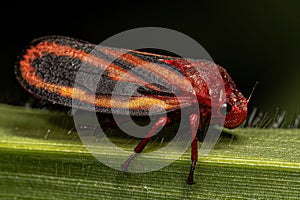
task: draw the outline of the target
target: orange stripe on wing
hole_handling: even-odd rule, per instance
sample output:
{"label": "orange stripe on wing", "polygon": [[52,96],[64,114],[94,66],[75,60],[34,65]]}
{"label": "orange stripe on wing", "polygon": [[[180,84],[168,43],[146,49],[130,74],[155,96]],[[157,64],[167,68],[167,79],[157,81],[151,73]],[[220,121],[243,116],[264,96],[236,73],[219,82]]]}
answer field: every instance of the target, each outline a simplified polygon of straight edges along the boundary
{"label": "orange stripe on wing", "polygon": [[[38,81],[36,79],[28,76],[32,76],[35,72],[35,68],[33,68],[30,64],[37,56],[40,57],[43,55],[43,52],[56,54],[58,56],[68,56],[82,60],[83,62],[87,62],[102,69],[107,71],[111,79],[118,81],[129,82],[133,82],[142,85],[146,86],[154,90],[158,90],[160,89],[142,80],[132,74],[126,70],[114,64],[108,62],[98,57],[92,55],[84,51],[75,49],[69,46],[60,45],[54,42],[42,42],[35,46],[33,46],[29,49],[28,49],[26,54],[24,55],[24,59],[21,63],[21,69],[22,77],[27,80],[30,85],[39,84],[34,82]],[[28,65],[24,65],[24,62],[30,63]]]}
{"label": "orange stripe on wing", "polygon": [[[121,109],[142,110],[148,110],[154,106],[158,106],[167,111],[172,110],[178,109],[180,107],[178,102],[175,98],[171,98],[166,101],[164,98],[158,99],[160,98],[146,97],[133,97],[128,100],[130,101],[125,101],[120,99],[116,96],[115,98],[111,98],[106,96],[96,96],[85,91],[77,88],[62,86],[45,82],[39,77],[34,74],[29,72],[26,76],[26,80],[34,86],[34,87],[43,89],[56,94],[69,98],[73,98],[79,101],[94,105],[99,107],[108,108],[112,107]],[[21,60],[20,65],[24,68],[29,69],[33,69],[28,62],[22,61]],[[22,73],[26,73],[23,70]]]}
{"label": "orange stripe on wing", "polygon": [[[165,67],[160,66],[159,64],[148,62],[133,55],[124,53],[121,51],[117,51],[112,49],[106,48],[101,48],[100,50],[104,53],[112,56],[112,57],[121,59],[137,67],[142,67],[142,68],[154,73],[159,77],[165,80],[167,80],[170,85],[175,85],[179,88],[186,92],[194,93],[193,87],[188,79],[177,72],[173,70],[170,70]],[[137,53],[139,52],[137,51],[133,51]],[[153,54],[148,54],[151,55]]]}
{"label": "orange stripe on wing", "polygon": [[[35,88],[39,88],[58,95],[69,98],[74,98],[82,102],[85,102],[99,107],[110,108],[113,106],[117,108],[124,109],[141,110],[148,110],[154,106],[158,106],[167,111],[170,110],[174,110],[180,108],[179,103],[175,97],[155,97],[157,96],[149,97],[151,96],[143,97],[131,97],[129,101],[122,100],[116,96],[116,98],[112,98],[105,96],[96,96],[85,91],[80,89],[71,87],[63,86],[46,82],[40,77],[36,73],[36,69],[31,66],[31,62],[37,57],[41,57],[44,52],[49,53],[54,53],[61,56],[63,55],[81,59],[82,60],[93,64],[100,67],[105,65],[104,61],[96,57],[92,56],[85,52],[80,50],[77,50],[67,46],[57,45],[59,44],[53,43],[43,42],[29,49],[20,62],[20,70],[22,78],[29,84]],[[113,65],[111,69],[114,76],[119,77],[123,73],[128,72],[117,66]],[[127,78],[131,81],[135,81],[140,84],[144,83],[138,79],[134,76],[130,76]]]}
{"label": "orange stripe on wing", "polygon": [[132,50],[130,51],[138,54],[149,56],[152,56],[162,58],[169,59],[176,58],[172,56],[168,56],[159,54],[144,52],[135,50]]}

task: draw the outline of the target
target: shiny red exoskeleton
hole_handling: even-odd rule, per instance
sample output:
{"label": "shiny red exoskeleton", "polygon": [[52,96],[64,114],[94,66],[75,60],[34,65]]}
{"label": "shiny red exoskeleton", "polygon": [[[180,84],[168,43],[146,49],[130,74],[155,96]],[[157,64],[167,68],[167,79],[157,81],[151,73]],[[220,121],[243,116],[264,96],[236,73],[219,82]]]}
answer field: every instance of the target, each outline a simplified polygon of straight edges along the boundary
{"label": "shiny red exoskeleton", "polygon": [[[150,109],[152,115],[160,116],[163,112],[177,114],[178,110],[183,108],[188,110],[190,129],[192,139],[192,164],[187,183],[194,184],[193,175],[198,156],[197,142],[195,138],[201,139],[204,133],[205,126],[209,124],[211,118],[217,119],[218,123],[227,128],[235,128],[239,126],[245,121],[247,114],[247,100],[237,89],[235,84],[225,69],[209,61],[180,58],[161,55],[132,50],[99,46],[85,41],[63,36],[47,36],[33,40],[25,51],[20,54],[15,69],[16,76],[21,85],[30,93],[43,100],[62,105],[100,113],[111,114],[113,108],[114,114],[127,115],[129,110],[131,116],[148,116]],[[146,136],[136,147],[133,154],[122,166],[122,170],[126,171],[128,166],[132,159],[141,152],[158,129],[176,119],[176,115],[174,118],[166,117],[160,117]],[[88,68],[84,72],[83,84],[74,84],[76,76],[83,63],[87,64]],[[125,88],[112,94],[116,85],[121,82]],[[96,91],[88,90],[88,83],[97,86]],[[194,107],[199,107],[199,113],[193,112]],[[101,81],[95,82],[100,75],[102,77]],[[132,93],[131,87],[138,88]],[[124,101],[125,96],[129,101]]]}

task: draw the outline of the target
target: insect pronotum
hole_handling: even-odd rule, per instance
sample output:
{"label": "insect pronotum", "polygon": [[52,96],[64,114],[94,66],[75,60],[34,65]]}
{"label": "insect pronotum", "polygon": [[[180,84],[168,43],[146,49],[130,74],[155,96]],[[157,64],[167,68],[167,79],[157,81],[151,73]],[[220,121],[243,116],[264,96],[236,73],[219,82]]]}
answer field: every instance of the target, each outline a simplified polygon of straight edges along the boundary
{"label": "insect pronotum", "polygon": [[[18,80],[25,89],[36,97],[56,104],[60,104],[66,106],[72,106],[73,90],[82,95],[76,97],[78,101],[82,102],[82,109],[91,110],[92,106],[97,112],[104,113],[111,113],[111,106],[114,105],[114,110],[120,114],[129,109],[132,116],[147,116],[151,108],[156,105],[160,105],[165,111],[176,114],[176,110],[182,109],[176,98],[182,98],[184,103],[184,107],[191,108],[195,105],[199,107],[200,115],[195,114],[191,114],[189,118],[190,130],[193,140],[191,145],[192,149],[191,158],[192,162],[187,182],[189,184],[194,184],[193,176],[198,156],[197,142],[196,138],[201,139],[206,125],[209,121],[211,112],[210,98],[207,86],[202,78],[211,76],[211,70],[212,62],[203,60],[193,60],[187,61],[183,58],[154,54],[133,50],[123,55],[122,49],[103,47],[99,48],[98,56],[88,54],[97,46],[88,42],[61,36],[49,36],[36,39],[30,43],[29,47],[19,56],[18,61],[15,67],[15,73]],[[217,68],[221,75],[223,82],[226,95],[226,101],[218,102],[219,114],[225,117],[224,127],[229,128],[235,128],[241,125],[245,121],[247,114],[247,100],[236,88],[236,86],[231,78],[224,68],[218,66]],[[88,62],[90,66],[95,67],[101,71],[107,64],[111,58],[117,58],[105,71],[104,75],[102,75],[103,81],[98,86],[95,94],[91,94],[82,88],[74,88],[74,80],[82,62]],[[141,153],[157,129],[173,121],[172,115],[160,117],[146,136],[140,142],[136,147],[131,157],[121,166],[125,172],[132,159],[138,154]],[[130,96],[130,103],[125,103],[120,102],[112,104],[112,101],[118,101],[118,93],[115,100],[110,99],[115,84],[120,81],[129,86],[133,84],[139,86],[138,91]],[[186,80],[192,85],[194,94],[196,95],[197,102],[189,98],[190,91],[185,90]],[[158,80],[163,80],[163,83],[172,87],[167,87],[149,82],[147,77],[154,77]],[[169,89],[178,91],[183,95],[175,97]],[[128,73],[129,69],[137,68],[138,73]],[[121,80],[121,76],[126,73],[126,78]],[[147,67],[143,67],[146,63],[152,63]],[[119,96],[130,95],[125,92]],[[155,110],[152,110],[152,114],[155,114]]]}

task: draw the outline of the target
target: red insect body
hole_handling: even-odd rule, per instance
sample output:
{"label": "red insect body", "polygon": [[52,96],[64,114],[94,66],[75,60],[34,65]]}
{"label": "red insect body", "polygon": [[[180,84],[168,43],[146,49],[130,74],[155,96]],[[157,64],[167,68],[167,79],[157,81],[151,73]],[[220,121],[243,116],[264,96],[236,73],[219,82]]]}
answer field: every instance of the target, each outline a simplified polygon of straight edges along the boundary
{"label": "red insect body", "polygon": [[[217,82],[211,82],[215,79],[210,79],[215,74],[211,72],[214,64],[208,61],[199,61],[183,59],[176,59],[174,60],[164,60],[164,62],[168,63],[177,67],[186,74],[185,75],[189,80],[192,84],[199,104],[201,122],[199,124],[198,130],[203,131],[203,128],[208,121],[211,114],[211,106],[210,95],[212,95],[219,92],[219,84],[224,84],[224,88],[226,93],[226,100],[222,102],[219,102],[218,108],[219,114],[225,116],[224,127],[231,129],[240,126],[245,120],[247,116],[248,104],[247,100],[236,88],[235,84],[224,68],[217,66],[217,68],[223,80],[223,83]],[[194,139],[192,142],[192,150],[191,157],[192,163],[189,175],[187,181],[188,184],[194,184],[193,177],[196,164],[198,157],[198,149],[196,140]],[[193,128],[199,119],[196,115],[191,115],[190,118],[191,134],[192,138],[196,138],[195,128]],[[214,86],[215,89],[209,90],[208,86],[204,79],[208,79],[211,83],[209,84]]]}
{"label": "red insect body", "polygon": [[[212,75],[210,70],[214,64],[208,61],[194,61],[183,59],[178,59],[176,60],[163,60],[166,62],[179,68],[184,71],[186,76],[192,84],[197,97],[198,101],[200,105],[206,105],[205,109],[201,111],[202,118],[207,118],[210,114],[211,110],[210,109],[211,104],[210,97],[210,93],[215,91],[209,91],[207,84],[202,80],[206,77],[209,79]],[[218,105],[219,109],[221,115],[226,115],[224,123],[224,127],[231,129],[235,128],[241,125],[245,120],[247,116],[248,104],[247,100],[236,88],[235,84],[224,68],[217,66],[218,69],[223,79],[223,83],[215,82],[211,84],[217,85],[220,84],[224,84],[226,95],[226,101],[222,102]],[[225,113],[221,113],[222,111],[222,106],[226,108]],[[205,73],[205,67],[207,70]],[[218,86],[215,88],[219,88]]]}
{"label": "red insect body", "polygon": [[[149,110],[158,105],[168,112],[175,112],[182,108],[190,108],[191,112],[194,106],[199,106],[200,116],[194,113],[190,114],[189,120],[191,136],[196,139],[192,141],[191,169],[187,182],[193,185],[193,174],[198,157],[196,135],[199,139],[204,128],[211,118],[212,107],[218,108],[218,116],[225,118],[224,127],[229,128],[235,128],[239,126],[245,121],[247,114],[247,100],[237,89],[233,81],[224,68],[220,67],[209,61],[186,59],[166,56],[136,51],[131,51],[125,54],[123,49],[101,47],[82,41],[71,38],[58,36],[50,36],[35,40],[27,50],[20,57],[15,69],[16,76],[23,87],[38,98],[66,106],[73,106],[72,98],[81,103],[79,108],[87,110],[95,110],[101,113],[112,113],[111,108],[115,108],[118,114],[124,114],[124,110],[129,109],[132,116],[149,116]],[[105,72],[104,79],[99,83],[95,94],[74,85],[75,78],[81,62],[88,63],[95,72],[91,71],[85,78],[89,81]],[[141,152],[158,129],[171,122],[170,117],[160,117],[146,136],[137,146],[132,156],[123,164],[122,168],[125,172],[132,159]],[[111,96],[114,87],[119,81],[129,87],[137,85],[139,90],[133,94],[125,89],[113,97]],[[211,96],[220,95],[220,100],[216,105],[212,105]],[[162,110],[151,110],[153,115],[159,115]],[[130,96],[129,103],[122,100],[123,96]],[[216,74],[221,75],[222,81],[215,81]],[[151,84],[153,79],[160,80],[160,84]],[[220,86],[224,87],[225,95],[220,93]],[[94,48],[98,49],[96,55],[90,53]],[[181,95],[174,97],[174,92],[172,88]],[[115,60],[107,67],[110,62],[107,58]],[[134,73],[128,71],[135,69]],[[218,73],[212,70],[217,69]],[[196,96],[196,100],[192,97]]]}

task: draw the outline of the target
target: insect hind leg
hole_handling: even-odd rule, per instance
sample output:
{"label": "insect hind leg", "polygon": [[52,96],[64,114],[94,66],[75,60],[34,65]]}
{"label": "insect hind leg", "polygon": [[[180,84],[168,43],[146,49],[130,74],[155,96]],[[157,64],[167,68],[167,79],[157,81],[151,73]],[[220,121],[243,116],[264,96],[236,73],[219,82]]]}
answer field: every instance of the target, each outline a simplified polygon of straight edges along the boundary
{"label": "insect hind leg", "polygon": [[188,184],[190,185],[194,184],[194,172],[197,160],[198,160],[198,153],[197,140],[196,136],[197,132],[197,126],[199,119],[198,115],[194,114],[192,114],[191,116],[190,114],[190,119],[191,135],[192,141],[191,148],[192,146],[191,153],[191,159],[192,163],[190,169],[189,175],[187,181]]}
{"label": "insect hind leg", "polygon": [[150,140],[150,139],[156,132],[160,127],[164,127],[166,124],[170,123],[170,118],[166,116],[164,117],[160,117],[156,122],[151,129],[147,134],[139,143],[136,147],[135,146],[134,152],[124,163],[121,167],[122,171],[128,171],[128,169],[129,165],[134,158],[140,153],[141,153]]}

